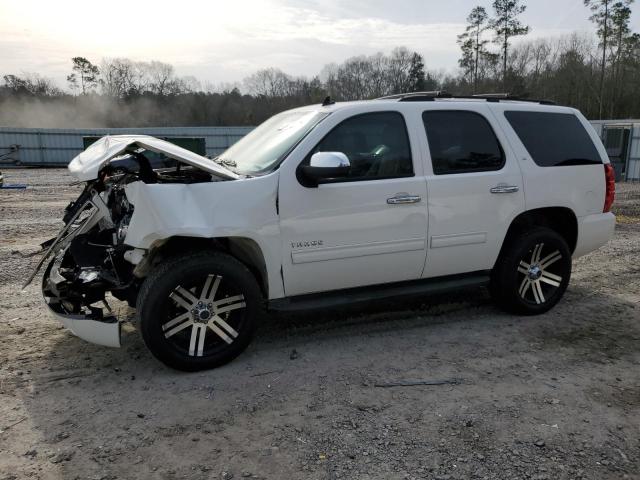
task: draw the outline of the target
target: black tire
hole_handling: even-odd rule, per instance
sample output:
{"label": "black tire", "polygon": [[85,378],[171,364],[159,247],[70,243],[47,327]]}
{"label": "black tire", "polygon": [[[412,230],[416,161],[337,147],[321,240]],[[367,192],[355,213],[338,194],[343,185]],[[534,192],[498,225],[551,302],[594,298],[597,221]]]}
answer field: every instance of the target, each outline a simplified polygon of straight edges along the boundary
{"label": "black tire", "polygon": [[[246,266],[230,255],[214,251],[200,251],[173,257],[158,265],[145,280],[138,295],[137,308],[140,320],[140,329],[145,343],[153,355],[167,366],[184,371],[195,371],[213,368],[228,363],[244,351],[252,339],[256,326],[264,311],[264,300],[255,278]],[[205,288],[211,295],[202,302]]]}
{"label": "black tire", "polygon": [[550,228],[536,227],[518,235],[506,245],[492,272],[490,290],[493,298],[499,306],[511,313],[523,315],[535,315],[545,313],[558,303],[562,297],[569,283],[571,274],[571,253],[564,238]]}

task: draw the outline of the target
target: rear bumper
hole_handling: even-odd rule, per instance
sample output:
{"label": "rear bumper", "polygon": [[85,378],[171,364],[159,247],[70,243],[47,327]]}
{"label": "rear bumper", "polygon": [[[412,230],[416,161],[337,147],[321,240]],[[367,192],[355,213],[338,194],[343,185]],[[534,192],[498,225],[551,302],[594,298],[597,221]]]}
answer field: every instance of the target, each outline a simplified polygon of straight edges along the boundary
{"label": "rear bumper", "polygon": [[605,213],[585,216],[578,219],[578,238],[576,248],[572,257],[576,258],[584,255],[599,248],[607,243],[613,235],[616,221],[614,213]]}

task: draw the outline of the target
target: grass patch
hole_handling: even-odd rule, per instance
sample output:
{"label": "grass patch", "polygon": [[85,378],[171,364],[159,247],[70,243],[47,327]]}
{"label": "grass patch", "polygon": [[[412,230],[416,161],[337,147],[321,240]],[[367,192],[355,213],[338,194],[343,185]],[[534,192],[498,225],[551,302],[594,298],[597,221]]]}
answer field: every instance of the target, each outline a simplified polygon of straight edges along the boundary
{"label": "grass patch", "polygon": [[636,216],[632,216],[621,214],[617,214],[616,217],[616,223],[621,224],[633,224],[640,223],[640,217]]}

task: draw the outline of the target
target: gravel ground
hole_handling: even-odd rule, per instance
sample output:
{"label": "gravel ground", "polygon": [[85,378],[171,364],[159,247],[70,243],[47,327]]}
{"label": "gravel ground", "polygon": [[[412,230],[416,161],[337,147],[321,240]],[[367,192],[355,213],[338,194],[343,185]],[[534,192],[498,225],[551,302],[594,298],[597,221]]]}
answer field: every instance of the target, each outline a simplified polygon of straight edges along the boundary
{"label": "gravel ground", "polygon": [[[124,327],[123,349],[109,349],[85,343],[67,332],[45,313],[36,283],[21,292],[20,285],[37,258],[24,258],[60,228],[61,210],[81,191],[63,170],[5,170],[6,183],[28,182],[26,191],[0,190],[0,479],[86,479],[147,478],[158,479],[303,478],[320,479],[640,479],[640,212],[640,185],[621,185],[617,212],[621,218],[614,239],[602,249],[574,262],[573,279],[564,300],[550,313],[535,318],[517,318],[494,308],[483,290],[420,301],[374,305],[366,308],[267,318],[247,352],[224,368],[190,375],[169,370],[150,357],[133,325]],[[387,388],[375,386],[387,381],[458,379],[456,384]]]}

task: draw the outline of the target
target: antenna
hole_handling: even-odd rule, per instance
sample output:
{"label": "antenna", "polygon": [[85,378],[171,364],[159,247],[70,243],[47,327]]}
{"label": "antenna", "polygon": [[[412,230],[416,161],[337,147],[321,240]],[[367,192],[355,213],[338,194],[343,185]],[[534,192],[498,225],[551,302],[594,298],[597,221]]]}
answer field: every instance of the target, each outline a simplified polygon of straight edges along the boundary
{"label": "antenna", "polygon": [[329,96],[327,96],[322,103],[322,106],[327,106],[335,104],[335,101],[332,101],[331,97]]}

